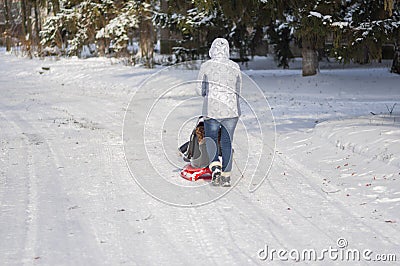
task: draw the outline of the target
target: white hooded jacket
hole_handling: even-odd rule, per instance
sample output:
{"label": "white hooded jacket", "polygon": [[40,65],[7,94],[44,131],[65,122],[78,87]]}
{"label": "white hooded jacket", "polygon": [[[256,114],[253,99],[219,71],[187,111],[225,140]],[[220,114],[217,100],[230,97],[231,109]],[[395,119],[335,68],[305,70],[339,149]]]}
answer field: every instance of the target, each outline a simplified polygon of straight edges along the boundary
{"label": "white hooded jacket", "polygon": [[202,116],[217,119],[240,117],[241,113],[239,102],[239,97],[241,92],[242,82],[241,72],[238,64],[229,59],[229,44],[227,40],[222,38],[216,38],[213,42],[209,52],[211,59],[203,63],[201,66],[198,77],[199,82],[197,87],[198,93],[199,91],[204,98]]}

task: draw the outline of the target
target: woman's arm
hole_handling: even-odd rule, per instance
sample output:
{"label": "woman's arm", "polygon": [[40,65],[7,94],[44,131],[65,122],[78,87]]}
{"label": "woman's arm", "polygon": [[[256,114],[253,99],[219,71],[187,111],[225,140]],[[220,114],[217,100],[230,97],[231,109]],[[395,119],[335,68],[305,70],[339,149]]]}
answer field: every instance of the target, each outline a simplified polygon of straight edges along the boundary
{"label": "woman's arm", "polygon": [[196,93],[204,97],[207,95],[209,83],[208,85],[208,78],[206,74],[204,72],[204,68],[203,65],[200,69],[196,85]]}
{"label": "woman's arm", "polygon": [[240,71],[240,69],[236,80],[236,93],[238,97],[240,97],[242,88],[242,75]]}
{"label": "woman's arm", "polygon": [[202,89],[201,94],[204,98],[207,95],[208,91],[208,85],[209,87],[208,79],[207,75],[204,75],[203,78],[202,85]]}

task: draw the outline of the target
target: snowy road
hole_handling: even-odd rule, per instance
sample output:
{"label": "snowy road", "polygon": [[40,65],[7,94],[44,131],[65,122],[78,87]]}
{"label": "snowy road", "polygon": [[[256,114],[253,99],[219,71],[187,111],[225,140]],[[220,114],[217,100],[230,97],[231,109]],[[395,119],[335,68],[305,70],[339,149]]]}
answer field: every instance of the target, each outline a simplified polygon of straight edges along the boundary
{"label": "snowy road", "polygon": [[[7,265],[229,265],[271,264],[271,256],[266,261],[260,260],[260,249],[293,250],[315,249],[319,257],[322,249],[338,248],[337,241],[342,237],[349,243],[345,248],[372,251],[372,260],[378,254],[395,254],[399,262],[400,233],[398,225],[400,221],[400,146],[399,109],[389,116],[385,107],[400,101],[399,78],[382,69],[345,71],[335,70],[323,72],[317,77],[301,78],[300,71],[251,71],[247,72],[266,92],[276,117],[278,132],[276,159],[266,182],[254,193],[249,193],[246,186],[241,183],[221,199],[205,206],[194,208],[182,208],[170,206],[155,200],[140,189],[129,173],[124,157],[122,138],[123,119],[127,105],[138,85],[155,71],[110,64],[108,60],[90,60],[32,61],[0,54],[0,265]],[[326,253],[325,260],[311,263],[323,265],[341,263],[341,258],[331,259]],[[275,252],[273,263],[284,264]],[[353,263],[367,265],[366,259]],[[292,260],[287,253],[282,256]],[[373,117],[370,112],[380,114]],[[380,84],[380,90],[373,89]]]}

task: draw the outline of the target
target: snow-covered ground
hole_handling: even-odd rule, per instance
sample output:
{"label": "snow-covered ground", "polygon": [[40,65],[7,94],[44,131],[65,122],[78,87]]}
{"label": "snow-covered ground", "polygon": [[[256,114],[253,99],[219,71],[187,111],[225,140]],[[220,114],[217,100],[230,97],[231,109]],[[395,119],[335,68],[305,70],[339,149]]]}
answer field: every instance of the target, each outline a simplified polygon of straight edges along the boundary
{"label": "snow-covered ground", "polygon": [[[157,71],[119,65],[105,59],[29,60],[0,53],[0,265],[37,264],[42,265],[224,265],[281,264],[305,250],[315,250],[320,258],[325,249],[339,249],[335,254],[325,253],[324,261],[300,262],[324,265],[342,263],[341,255],[350,249],[365,252],[373,260],[380,254],[395,254],[399,262],[400,182],[400,76],[389,73],[387,66],[368,69],[337,68],[324,71],[313,77],[301,77],[301,70],[245,70],[266,95],[276,122],[276,146],[274,162],[266,180],[253,194],[248,191],[252,171],[245,146],[241,140],[255,137],[239,127],[235,137],[235,159],[237,163],[233,170],[233,177],[237,184],[231,191],[219,199],[203,206],[188,208],[172,206],[155,199],[142,190],[130,173],[142,182],[147,173],[146,155],[136,151],[129,143],[139,143],[143,137],[151,139],[152,135],[146,135],[140,123],[123,125],[125,114],[139,114],[157,95],[151,86],[135,94],[139,85]],[[194,184],[179,178],[177,169],[162,161],[160,168],[172,174],[170,182],[176,185],[156,186],[154,192],[174,200],[187,199],[185,192],[197,186],[192,200],[210,199],[221,194],[222,189],[209,186],[203,181]],[[177,80],[193,75],[193,70],[172,69],[159,83]],[[250,93],[249,101],[259,114],[270,122],[270,113],[264,112],[265,104]],[[273,147],[275,140],[272,128],[266,135],[268,147]],[[170,113],[170,108],[161,104],[153,119],[162,112]],[[137,107],[126,108],[132,97],[136,100]],[[166,141],[167,153],[176,144]],[[122,131],[131,133],[124,144]],[[260,165],[268,165],[272,157],[267,157]],[[175,150],[169,156],[180,162]],[[353,264],[367,264],[366,257]],[[171,101],[184,95],[169,95]],[[272,250],[281,250],[281,260]],[[190,120],[192,113],[180,114]],[[130,164],[132,157],[140,161]],[[186,137],[172,134],[177,139]]]}

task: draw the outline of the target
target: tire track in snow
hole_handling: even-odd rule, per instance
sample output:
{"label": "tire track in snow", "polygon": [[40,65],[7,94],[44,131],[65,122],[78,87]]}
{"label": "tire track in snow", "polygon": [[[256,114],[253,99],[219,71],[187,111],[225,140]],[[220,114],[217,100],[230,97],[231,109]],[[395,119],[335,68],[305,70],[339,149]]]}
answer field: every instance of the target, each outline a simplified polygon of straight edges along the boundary
{"label": "tire track in snow", "polygon": [[38,225],[38,192],[37,177],[37,173],[35,169],[32,150],[28,144],[27,149],[28,158],[27,162],[29,177],[29,186],[27,198],[28,198],[27,211],[27,217],[26,224],[27,230],[24,250],[24,254],[22,262],[26,265],[30,265],[37,256],[37,247]]}
{"label": "tire track in snow", "polygon": [[[301,247],[303,243],[299,242],[295,235],[289,233],[291,229],[296,232],[299,228],[290,228],[290,224],[287,224],[287,220],[291,221],[296,220],[297,223],[299,218],[305,224],[309,224],[308,218],[300,214],[296,213],[296,218],[291,214],[287,214],[286,208],[293,205],[281,203],[282,196],[278,191],[273,189],[274,194],[268,193],[269,200],[274,204],[269,208],[269,204],[265,204],[266,209],[262,208],[251,198],[255,194],[249,194],[244,186],[243,190],[235,190],[235,200],[230,199],[230,201],[235,202],[233,208],[236,215],[230,218],[231,225],[240,228],[241,225],[246,224],[251,225],[248,231],[239,236],[233,233],[231,237],[233,242],[238,242],[238,245],[243,245],[243,243],[250,243],[251,250],[250,251],[252,255],[251,259],[262,263],[257,256],[257,251],[266,244],[272,244],[273,248],[285,248],[288,250]],[[310,232],[315,227],[315,224],[311,224]],[[225,219],[228,219],[225,215]]]}
{"label": "tire track in snow", "polygon": [[[27,138],[29,148],[31,155],[31,159],[30,163],[32,174],[29,197],[28,211],[32,217],[29,224],[25,249],[28,251],[25,256],[27,263],[31,263],[32,258],[37,258],[50,263],[61,261],[61,265],[66,262],[71,263],[75,261],[75,263],[82,262],[86,260],[93,262],[101,261],[91,256],[97,252],[91,252],[80,257],[72,257],[68,254],[82,251],[74,243],[77,236],[86,243],[81,246],[87,248],[91,246],[89,243],[90,236],[84,231],[80,221],[77,221],[71,218],[67,204],[70,199],[65,189],[65,184],[61,170],[61,161],[59,157],[52,147],[51,141],[56,140],[57,132],[49,128],[49,124],[43,123],[41,115],[47,112],[39,106],[40,112],[30,112],[29,121],[27,117],[23,117],[17,113],[13,113],[13,122]],[[41,239],[46,241],[41,241],[40,246],[37,241],[39,233]],[[39,171],[41,176],[39,185],[37,178]],[[37,254],[33,257],[32,257],[34,250]],[[46,239],[46,235],[51,238]]]}
{"label": "tire track in snow", "polygon": [[[312,204],[317,211],[321,206],[320,202],[327,201],[325,202],[331,207],[327,208],[329,214],[336,216],[340,219],[345,216],[350,221],[358,220],[357,217],[344,207],[343,202],[338,202],[321,191],[321,188],[309,179],[310,173],[303,167],[282,155],[278,157],[288,168],[300,174],[300,178],[307,184],[308,190],[313,191],[313,195],[311,196],[313,199]],[[284,195],[290,195],[286,189],[280,193],[271,179],[268,177],[268,183],[276,196],[283,202],[285,202],[296,214],[303,221],[302,224],[309,224],[309,227],[314,228],[323,235],[324,235],[326,240],[329,240],[328,244],[332,244],[336,242],[338,236],[329,231],[330,225],[325,223],[319,224],[313,221],[312,217],[306,215],[300,210],[304,209],[304,203],[309,202],[307,198],[311,195],[300,193],[296,188],[294,194],[295,196],[295,201],[292,197]],[[269,222],[266,222],[264,216],[259,214],[263,212],[252,204],[248,195],[240,190],[235,190],[241,197],[243,202],[249,203],[247,206],[240,206],[237,211],[241,214],[237,216],[245,216],[244,220],[250,221],[249,223],[254,224],[255,217],[260,216],[265,220],[257,225],[264,230]],[[294,245],[292,244],[298,245],[293,239],[286,241],[278,240],[282,238],[283,235],[286,240],[288,236],[282,231],[275,236],[275,241],[282,247],[287,247],[287,244]],[[370,232],[380,237],[381,234],[372,227],[363,222],[363,223]],[[317,180],[322,180],[320,176],[310,175]],[[269,225],[271,231],[277,232],[277,230]],[[351,228],[356,229],[359,225],[351,225]],[[315,196],[323,200],[316,200]],[[385,241],[388,239],[380,238]],[[299,182],[299,184],[304,183],[304,182]],[[243,243],[243,240],[238,242]],[[394,245],[396,243],[390,242]]]}
{"label": "tire track in snow", "polygon": [[[214,245],[216,244],[212,242],[218,241],[219,237],[215,236],[219,234],[220,229],[227,225],[216,219],[219,217],[212,216],[208,214],[204,216],[200,216],[197,208],[191,208],[189,215],[190,225],[193,229],[193,233],[197,236],[195,238],[201,248],[207,256],[207,260],[211,261],[213,265],[218,265],[218,261],[220,261],[221,257],[220,253],[219,245]],[[199,219],[199,217],[209,217],[213,224],[211,225],[202,219]],[[210,237],[210,230],[214,234]],[[216,224],[219,228],[215,228]]]}
{"label": "tire track in snow", "polygon": [[[336,239],[315,223],[310,219],[310,216],[305,215],[300,209],[304,209],[304,203],[309,202],[307,198],[300,197],[305,193],[300,193],[297,189],[296,200],[291,200],[287,197],[282,196],[282,193],[279,193],[278,190],[271,180],[268,180],[268,183],[278,196],[282,201],[286,203],[286,205],[305,221],[309,224],[316,229],[326,237],[332,241],[332,243],[335,243]],[[327,199],[320,191],[316,189],[314,184],[313,184],[307,179],[305,174],[300,171],[295,167],[293,162],[285,158],[281,158],[284,156],[278,154],[278,158],[282,161],[283,165],[284,165],[291,169],[299,174],[302,180],[306,181],[308,185],[307,188],[313,190],[316,195],[321,196],[322,200],[326,200]],[[315,203],[318,202],[318,206],[314,206],[314,210],[321,208],[321,201],[315,201]],[[301,182],[297,182],[297,186]],[[316,200],[314,196],[312,200]],[[290,194],[289,192],[284,194]]]}
{"label": "tire track in snow", "polygon": [[[80,192],[90,195],[99,195],[104,203],[110,198],[117,197],[114,191],[104,191],[105,187],[101,188],[98,184],[93,186],[91,182],[80,183],[85,181],[83,178],[89,178],[89,172],[88,168],[93,162],[89,161],[90,154],[94,154],[100,159],[96,162],[97,166],[93,165],[97,172],[91,172],[95,177],[99,176],[98,182],[101,176],[107,176],[110,171],[112,163],[112,157],[107,147],[103,142],[104,140],[102,130],[94,130],[83,128],[81,129],[73,129],[69,136],[77,139],[81,145],[85,145],[81,135],[84,135],[88,142],[87,147],[83,153],[79,153],[80,149],[76,150],[75,147],[69,147],[69,149],[60,149],[58,145],[51,149],[52,154],[56,157],[58,162],[63,162],[67,166],[63,168],[66,174],[75,176],[73,181],[67,185],[63,184],[69,190],[79,187]],[[95,258],[99,262],[110,264],[109,258],[115,257],[115,253],[108,254],[109,256],[104,255],[111,251],[106,249],[107,243],[113,243],[113,247],[112,252],[118,251],[122,263],[124,262],[123,253],[119,242],[121,234],[115,230],[115,226],[106,219],[102,222],[102,226],[107,225],[107,228],[104,233],[104,227],[99,226],[96,222],[97,217],[104,213],[116,212],[115,208],[111,210],[107,208],[108,204],[102,204],[99,202],[90,202],[83,203],[81,198],[72,197],[77,206],[84,205],[93,209],[96,217],[85,215],[79,217],[78,226],[74,228],[79,234],[81,239],[88,243],[85,244],[94,250],[88,255],[101,254],[101,258]],[[79,161],[84,165],[76,165],[72,170],[70,166],[70,160],[78,155],[86,157],[83,162]],[[104,238],[104,235],[99,234],[99,230],[112,238]],[[53,129],[53,134],[58,134],[57,129]],[[92,241],[93,238],[97,241]]]}
{"label": "tire track in snow", "polygon": [[[20,248],[22,252],[21,261],[24,264],[31,264],[36,256],[37,249],[38,219],[37,215],[38,209],[38,198],[37,173],[34,165],[33,154],[34,154],[31,145],[34,140],[29,137],[15,121],[17,120],[18,116],[9,112],[0,115],[12,126],[17,136],[20,136],[24,144],[21,148],[25,151],[26,157],[26,168],[28,177],[24,180],[26,180],[27,193],[24,200],[25,204],[25,213],[26,215],[24,221],[25,226],[24,231],[24,246]],[[14,191],[15,188],[8,188]]]}
{"label": "tire track in snow", "polygon": [[[278,242],[280,241],[273,232],[271,233],[272,230],[265,230],[270,226],[270,222],[262,226],[261,224],[254,221],[254,216],[250,220],[239,208],[219,207],[219,212],[227,224],[228,237],[225,241],[233,246],[236,250],[232,250],[230,254],[238,264],[256,264],[261,262],[256,257],[256,253],[258,249],[265,240],[265,234],[269,234],[274,239]],[[233,212],[236,217],[230,217],[225,213],[228,211]]]}
{"label": "tire track in snow", "polygon": [[[307,183],[321,199],[332,207],[329,208],[329,212],[334,213],[332,210],[338,210],[338,213],[343,213],[340,215],[336,215],[341,222],[343,218],[353,222],[356,221],[364,226],[364,229],[368,230],[370,234],[374,233],[375,237],[379,237],[382,241],[387,242],[395,246],[400,242],[398,241],[393,241],[388,237],[383,237],[382,232],[368,224],[364,221],[360,219],[360,215],[356,215],[353,213],[358,211],[353,209],[352,208],[352,213],[348,210],[343,201],[334,198],[328,195],[321,190],[322,188],[310,180],[310,177],[316,181],[321,181],[324,179],[316,173],[308,169],[304,166],[293,159],[288,157],[284,155],[278,154],[278,158],[284,163],[291,169],[298,173],[301,179]],[[302,216],[305,217],[300,211],[304,206],[300,206],[296,204],[291,203],[286,199],[282,197],[282,199],[290,205],[297,212]],[[310,219],[305,219],[312,224],[320,231],[325,234],[335,243],[336,239],[329,235],[319,226],[313,223]],[[361,238],[357,238],[362,240],[367,232],[362,232]],[[394,231],[391,236],[397,235],[397,230],[392,230]],[[269,182],[272,188],[276,190],[272,183]],[[356,225],[352,225],[353,227]]]}
{"label": "tire track in snow", "polygon": [[11,141],[10,137],[5,135],[6,127],[8,130],[10,125],[12,128],[12,124],[5,118],[4,114],[0,110],[0,124],[2,129],[3,127],[1,134],[0,146],[1,150],[0,159],[0,206],[2,206],[5,201],[5,192],[8,185],[7,180],[8,179],[6,175],[7,171],[9,171],[10,166],[11,162],[10,155],[10,141]]}
{"label": "tire track in snow", "polygon": [[[322,182],[323,178],[314,172],[309,170],[309,169],[296,161],[282,154],[277,153],[276,155],[283,163],[287,168],[291,169],[299,174],[302,180],[306,182],[310,188],[314,191],[315,196],[319,196],[323,200],[320,202],[327,201],[331,207],[329,209],[332,215],[333,214],[332,209],[337,209],[345,217],[351,221],[359,221],[366,227],[364,228],[369,228],[369,233],[373,232],[383,240],[386,241],[389,239],[380,237],[382,234],[376,229],[367,224],[366,222],[360,221],[360,219],[346,208],[346,206],[343,201],[338,201],[328,195],[322,191],[322,187],[318,186],[310,180],[310,177],[317,181]],[[308,202],[307,199],[300,201],[299,202],[298,197],[302,195],[298,190],[293,193],[297,197],[296,201],[291,201],[296,203],[289,202],[287,197],[282,196],[274,185],[271,181],[271,179],[267,177],[268,183],[271,187],[276,193],[291,209],[296,211],[301,217],[330,239],[335,243],[336,239],[333,238],[326,233],[319,225],[315,224],[312,220],[307,218],[300,210],[304,208],[304,204],[300,206],[297,203],[302,202]],[[397,234],[397,230],[394,230],[393,234]],[[395,245],[396,244],[389,240],[389,242]],[[337,188],[330,185],[332,189]],[[316,206],[315,209],[317,209],[321,206]],[[338,223],[340,225],[340,218]],[[276,161],[274,165],[277,165]]]}

